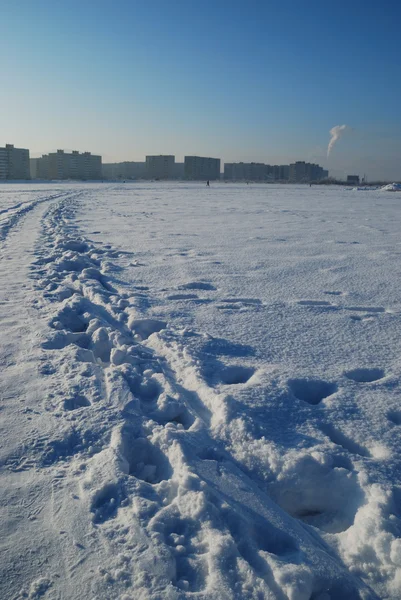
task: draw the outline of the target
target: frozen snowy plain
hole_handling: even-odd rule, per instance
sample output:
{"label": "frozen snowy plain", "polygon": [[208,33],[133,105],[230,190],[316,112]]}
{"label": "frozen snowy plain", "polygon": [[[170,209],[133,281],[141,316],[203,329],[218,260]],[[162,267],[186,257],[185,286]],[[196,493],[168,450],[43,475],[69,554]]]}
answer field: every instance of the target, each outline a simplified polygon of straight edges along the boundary
{"label": "frozen snowy plain", "polygon": [[0,469],[0,598],[61,600],[212,599],[344,600],[401,597],[401,483],[400,479],[401,385],[401,196],[393,193],[296,186],[169,184],[64,184],[8,184],[0,186]]}

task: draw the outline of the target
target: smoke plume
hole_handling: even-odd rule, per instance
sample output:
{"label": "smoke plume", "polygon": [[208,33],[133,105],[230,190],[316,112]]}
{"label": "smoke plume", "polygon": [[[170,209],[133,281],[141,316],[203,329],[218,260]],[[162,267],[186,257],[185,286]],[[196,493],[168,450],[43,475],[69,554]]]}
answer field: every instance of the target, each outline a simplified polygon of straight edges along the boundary
{"label": "smoke plume", "polygon": [[329,157],[331,151],[335,144],[349,128],[347,125],[340,125],[333,127],[330,131],[331,138],[328,145],[327,153],[327,157]]}

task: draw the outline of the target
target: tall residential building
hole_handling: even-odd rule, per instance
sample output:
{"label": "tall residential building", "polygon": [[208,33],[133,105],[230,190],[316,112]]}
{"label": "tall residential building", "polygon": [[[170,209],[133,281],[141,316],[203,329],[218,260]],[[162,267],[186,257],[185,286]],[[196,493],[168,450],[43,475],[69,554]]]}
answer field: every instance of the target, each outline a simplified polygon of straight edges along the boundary
{"label": "tall residential building", "polygon": [[6,144],[5,147],[0,148],[0,179],[7,179],[11,180],[24,179],[30,179],[29,149],[24,149],[16,148],[11,144]]}
{"label": "tall residential building", "polygon": [[8,173],[8,154],[6,148],[0,148],[0,180],[3,180],[7,179]]}
{"label": "tall residential building", "polygon": [[146,176],[146,163],[142,162],[124,161],[126,162],[114,163],[110,163],[102,164],[102,170],[103,178],[108,179],[118,179],[127,180],[144,179]]}
{"label": "tall residential building", "polygon": [[36,179],[38,177],[37,173],[38,167],[38,161],[41,159],[37,158],[30,158],[30,175],[32,179]]}
{"label": "tall residential building", "polygon": [[192,180],[213,180],[220,179],[220,159],[194,156],[184,156],[184,171],[185,179]]}
{"label": "tall residential building", "polygon": [[282,181],[288,181],[289,177],[289,165],[280,165],[279,168],[279,180]]}
{"label": "tall residential building", "polygon": [[156,156],[146,156],[146,177],[150,179],[170,179],[174,177],[175,156],[171,155],[160,155]]}
{"label": "tall residential building", "polygon": [[[128,180],[145,179],[184,179],[184,163],[173,162],[172,168],[168,161],[154,161],[160,165],[151,164],[148,168],[146,162],[140,162],[127,161],[118,163],[110,163],[102,164],[102,168],[103,178],[108,179]],[[167,168],[164,167],[167,162]]]}
{"label": "tall residential building", "polygon": [[266,165],[262,163],[245,163],[242,162],[238,163],[225,163],[224,168],[224,180],[245,181],[265,181],[267,178],[267,172]]}
{"label": "tall residential building", "polygon": [[306,163],[303,161],[298,161],[289,165],[290,169],[289,170],[289,177],[290,181],[295,182],[299,182],[306,181]]}
{"label": "tall residential building", "polygon": [[67,179],[90,180],[102,178],[102,169],[101,156],[93,155],[89,152],[80,153],[76,150],[71,153],[67,153],[62,150],[57,150],[57,152],[44,155],[37,161],[36,170],[36,176],[41,179]]}
{"label": "tall residential building", "polygon": [[184,179],[184,163],[180,163],[176,162],[174,165],[174,179],[180,180]]}
{"label": "tall residential building", "polygon": [[241,181],[265,181],[269,182],[280,181],[286,181],[289,177],[289,165],[269,165],[262,163],[244,163],[225,163],[224,168],[224,180]]}
{"label": "tall residential building", "polygon": [[301,182],[320,181],[328,176],[328,172],[323,169],[322,167],[317,164],[311,163],[307,163],[303,161],[296,161],[298,162],[289,165],[289,177],[290,181],[295,182]]}

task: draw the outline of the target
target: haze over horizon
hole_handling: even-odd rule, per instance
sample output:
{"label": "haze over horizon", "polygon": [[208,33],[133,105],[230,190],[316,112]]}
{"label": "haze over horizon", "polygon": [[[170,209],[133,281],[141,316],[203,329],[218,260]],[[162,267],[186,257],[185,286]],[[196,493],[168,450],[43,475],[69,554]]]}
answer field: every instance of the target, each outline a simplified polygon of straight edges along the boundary
{"label": "haze over horizon", "polygon": [[[201,6],[179,0],[153,2],[117,0],[111,5],[107,0],[60,3],[24,0],[1,7],[0,48],[3,58],[3,93],[0,97],[0,144],[9,143],[29,148],[33,157],[62,147],[101,154],[104,162],[144,159],[145,154],[173,154],[181,161],[186,153],[219,157],[225,162],[250,161],[283,164],[299,160],[317,162],[334,175],[343,176],[347,173],[367,174],[369,179],[401,179],[401,118],[398,105],[401,89],[399,23],[401,8],[396,2],[337,2],[335,9],[313,0],[304,5],[294,0],[279,2],[204,1]],[[327,158],[330,129],[345,123],[353,130],[339,140]]]}

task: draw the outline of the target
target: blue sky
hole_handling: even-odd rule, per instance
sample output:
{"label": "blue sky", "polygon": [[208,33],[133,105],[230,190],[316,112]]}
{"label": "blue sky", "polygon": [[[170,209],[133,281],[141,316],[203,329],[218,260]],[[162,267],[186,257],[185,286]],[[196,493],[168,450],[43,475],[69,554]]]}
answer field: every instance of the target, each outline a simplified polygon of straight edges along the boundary
{"label": "blue sky", "polygon": [[[227,162],[240,160],[284,163],[301,159],[319,162],[336,174],[367,172],[369,177],[401,178],[401,43],[400,39],[401,5],[398,1],[346,0],[283,0],[279,1],[193,0],[67,0],[15,0],[0,3],[1,86],[0,91],[0,145],[8,142],[31,149],[33,156],[59,148],[85,150],[103,154],[103,161],[140,160],[147,154],[172,153],[181,161],[185,153],[216,156]],[[331,127],[344,124],[354,128],[339,141],[327,161],[326,150]]]}

